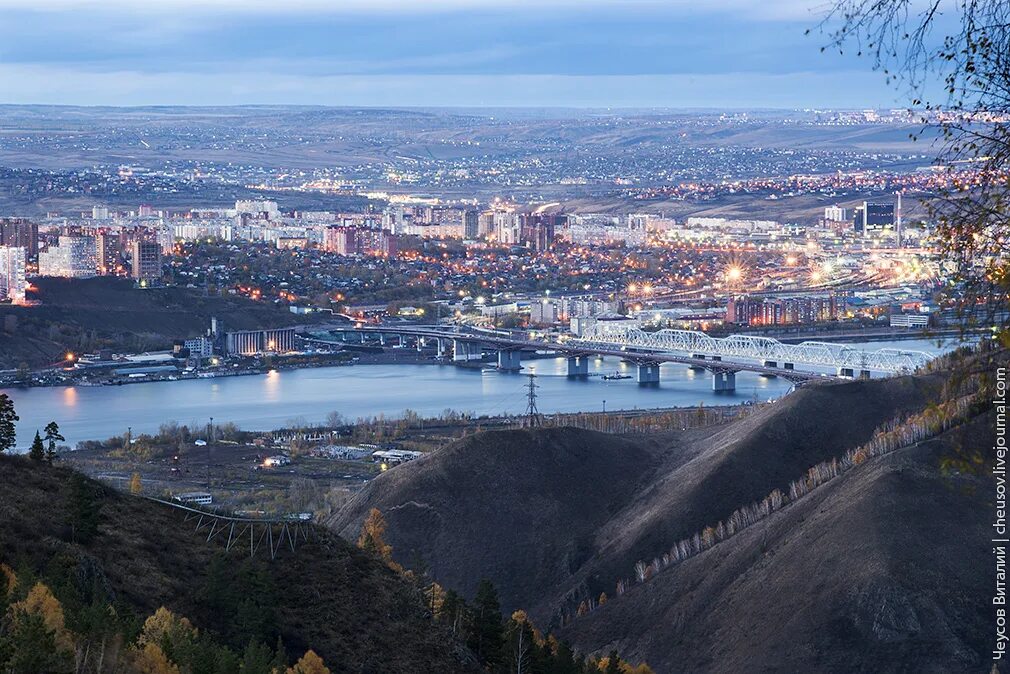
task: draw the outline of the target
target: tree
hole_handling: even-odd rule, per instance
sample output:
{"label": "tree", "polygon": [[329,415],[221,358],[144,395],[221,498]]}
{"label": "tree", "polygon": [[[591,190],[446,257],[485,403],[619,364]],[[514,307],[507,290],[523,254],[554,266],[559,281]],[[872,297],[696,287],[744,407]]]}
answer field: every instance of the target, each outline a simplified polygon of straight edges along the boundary
{"label": "tree", "polygon": [[32,461],[41,462],[45,461],[46,455],[42,439],[38,431],[36,431],[32,444],[29,451],[29,457]]}
{"label": "tree", "polygon": [[[267,646],[261,643],[254,641],[250,641],[243,655],[240,666],[242,674],[276,674],[277,670],[275,667],[275,653]],[[280,670],[284,672],[287,668]]]}
{"label": "tree", "polygon": [[140,494],[142,491],[142,484],[141,477],[139,472],[134,472],[131,477],[130,481],[129,488],[131,494]]}
{"label": "tree", "polygon": [[80,543],[88,543],[97,533],[100,520],[100,505],[95,494],[95,487],[80,473],[74,472],[69,481],[67,493],[67,509],[69,517],[68,523],[71,528],[72,541]]}
{"label": "tree", "polygon": [[44,429],[46,445],[46,458],[49,463],[53,463],[56,457],[57,442],[64,442],[65,438],[60,432],[58,424],[54,421],[50,421]]}
{"label": "tree", "polygon": [[22,610],[12,611],[10,631],[10,659],[5,663],[6,671],[17,672],[25,674],[49,674],[72,671],[72,661],[70,653],[59,648],[53,631],[48,628],[42,615]]}
{"label": "tree", "polygon": [[616,650],[611,650],[607,657],[605,659],[607,664],[602,668],[604,673],[605,674],[621,674],[620,660]]}
{"label": "tree", "polygon": [[321,658],[310,649],[303,656],[293,667],[287,670],[287,674],[331,674],[331,670],[327,668]]}
{"label": "tree", "polygon": [[143,672],[147,674],[180,674],[180,668],[171,662],[158,644],[147,642],[133,651],[131,659],[132,671]]}
{"label": "tree", "polygon": [[362,529],[357,542],[358,547],[376,555],[388,563],[392,561],[392,546],[384,542],[384,535],[387,525],[381,512],[376,508],[372,508],[362,525]]}
{"label": "tree", "polygon": [[483,579],[479,583],[472,610],[472,618],[467,641],[468,645],[480,661],[488,666],[493,667],[501,663],[504,638],[500,602],[497,591],[489,580]]}
{"label": "tree", "polygon": [[969,179],[961,179],[948,168],[949,185],[928,208],[937,223],[938,247],[945,251],[945,262],[953,271],[947,299],[960,313],[963,327],[994,326],[1003,345],[1010,345],[1010,261],[1006,254],[1010,232],[1010,122],[1010,4],[1004,1],[943,3],[939,0],[833,0],[819,28],[829,39],[824,48],[854,48],[908,95],[913,106],[946,113],[938,119],[923,120],[926,128],[939,128],[944,144],[939,160],[948,166],[970,166],[974,169]]}
{"label": "tree", "polygon": [[12,401],[7,394],[0,394],[0,453],[13,448],[16,440],[16,423],[19,419]]}

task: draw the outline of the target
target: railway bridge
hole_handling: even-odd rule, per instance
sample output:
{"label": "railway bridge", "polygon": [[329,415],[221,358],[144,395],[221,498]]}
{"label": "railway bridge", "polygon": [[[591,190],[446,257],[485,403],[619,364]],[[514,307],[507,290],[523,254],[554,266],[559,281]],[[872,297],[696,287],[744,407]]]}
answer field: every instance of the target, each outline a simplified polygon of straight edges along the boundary
{"label": "railway bridge", "polygon": [[[495,354],[498,368],[504,371],[519,371],[522,351],[548,352],[567,357],[569,378],[588,377],[589,359],[594,356],[617,356],[637,365],[637,382],[644,385],[659,383],[661,363],[676,363],[711,374],[713,391],[734,392],[736,372],[747,371],[770,377],[781,377],[798,384],[827,377],[869,377],[873,371],[890,374],[910,372],[927,363],[931,357],[924,352],[887,349],[863,351],[848,346],[819,342],[806,342],[794,345],[763,337],[735,336],[719,339],[700,332],[669,330],[646,332],[636,328],[615,332],[594,331],[578,337],[553,340],[535,339],[522,332],[451,326],[408,326],[343,325],[329,328],[329,332],[340,336],[345,341],[356,340],[363,343],[372,338],[382,345],[415,343],[417,350],[433,347],[437,356],[459,362],[484,360],[487,350]],[[833,373],[818,372],[810,367],[831,368]]]}

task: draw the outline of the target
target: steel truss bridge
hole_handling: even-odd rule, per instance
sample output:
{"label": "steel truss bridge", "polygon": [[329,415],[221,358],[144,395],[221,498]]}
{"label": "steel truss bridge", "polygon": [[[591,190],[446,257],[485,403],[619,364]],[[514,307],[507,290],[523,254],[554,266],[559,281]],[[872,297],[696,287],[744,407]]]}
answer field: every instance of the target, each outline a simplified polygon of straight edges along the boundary
{"label": "steel truss bridge", "polygon": [[892,373],[911,372],[925,365],[933,358],[925,352],[886,348],[873,351],[864,351],[840,344],[815,341],[806,341],[799,344],[786,344],[772,338],[746,335],[734,335],[723,338],[714,338],[702,332],[670,329],[650,332],[633,328],[609,334],[605,331],[592,330],[582,338],[573,341],[579,343],[617,345],[663,352],[678,352],[708,356],[750,359],[779,364],[801,364],[830,367],[840,370],[865,371],[876,371]]}
{"label": "steel truss bridge", "polygon": [[288,548],[294,553],[298,544],[309,541],[312,528],[309,522],[300,520],[281,518],[252,518],[232,516],[219,513],[204,511],[179,503],[142,495],[141,498],[171,507],[184,513],[183,524],[195,522],[194,533],[207,532],[206,540],[207,544],[218,537],[225,540],[225,551],[229,552],[234,548],[248,549],[250,557],[254,557],[259,550],[267,549],[272,560],[284,549]]}
{"label": "steel truss bridge", "polygon": [[[717,356],[709,358],[699,354],[684,355],[616,344],[592,343],[584,341],[547,341],[505,331],[435,326],[402,327],[388,326],[339,325],[321,329],[340,335],[345,339],[354,338],[364,342],[367,336],[377,337],[380,344],[385,345],[392,339],[402,345],[407,338],[415,340],[418,350],[434,345],[437,356],[459,362],[483,360],[485,350],[496,350],[498,369],[509,373],[521,370],[521,352],[526,351],[550,352],[567,357],[569,378],[589,377],[589,361],[592,356],[612,356],[634,363],[637,367],[637,382],[643,385],[654,385],[660,382],[662,363],[679,363],[695,370],[708,371],[712,376],[713,391],[720,393],[734,392],[736,372],[747,371],[770,377],[781,377],[796,384],[831,376],[826,374],[796,370],[787,363],[782,369],[770,363],[724,362]],[[333,343],[310,334],[302,337],[311,341]]]}

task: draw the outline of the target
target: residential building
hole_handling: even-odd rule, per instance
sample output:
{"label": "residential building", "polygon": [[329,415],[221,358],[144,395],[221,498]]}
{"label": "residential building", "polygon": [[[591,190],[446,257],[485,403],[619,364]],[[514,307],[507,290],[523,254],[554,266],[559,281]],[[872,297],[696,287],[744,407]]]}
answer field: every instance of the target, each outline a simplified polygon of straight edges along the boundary
{"label": "residential building", "polygon": [[39,254],[39,275],[70,278],[90,278],[97,275],[97,258],[95,238],[90,236],[77,236],[61,235],[58,240],[58,244],[50,247]]}

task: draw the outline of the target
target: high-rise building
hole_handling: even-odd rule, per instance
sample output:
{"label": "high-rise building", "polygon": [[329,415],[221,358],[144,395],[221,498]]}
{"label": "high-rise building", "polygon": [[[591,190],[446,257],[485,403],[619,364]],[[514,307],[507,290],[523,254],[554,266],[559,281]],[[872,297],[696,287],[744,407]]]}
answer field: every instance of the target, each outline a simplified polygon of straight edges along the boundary
{"label": "high-rise building", "polygon": [[96,256],[98,273],[101,275],[116,275],[119,268],[122,256],[121,238],[119,234],[108,232],[99,232],[96,236]]}
{"label": "high-rise building", "polygon": [[26,249],[22,247],[0,246],[0,298],[16,304],[24,304],[27,285],[26,278]]}
{"label": "high-rise building", "polygon": [[339,254],[340,255],[353,255],[361,252],[359,246],[355,228],[342,226],[328,226],[324,232],[323,247],[325,251]]}
{"label": "high-rise building", "polygon": [[275,219],[279,215],[279,211],[277,202],[266,200],[238,200],[235,204],[235,211],[239,214],[249,214],[258,217],[264,217],[267,219]]}
{"label": "high-rise building", "polygon": [[28,258],[37,258],[39,247],[38,224],[26,218],[0,218],[0,245],[25,248]]}
{"label": "high-rise building", "polygon": [[558,227],[563,227],[566,220],[565,216],[535,213],[521,216],[521,242],[537,251],[547,250],[555,241]]}
{"label": "high-rise building", "polygon": [[862,209],[862,227],[860,231],[864,234],[871,231],[889,229],[893,229],[895,224],[895,207],[894,203],[878,203],[864,202]]}
{"label": "high-rise building", "polygon": [[108,220],[110,215],[108,207],[99,205],[95,205],[92,209],[92,219],[97,220]]}
{"label": "high-rise building", "polygon": [[157,228],[156,238],[161,250],[162,255],[172,255],[174,250],[175,238],[174,228],[172,226],[163,224]]}
{"label": "high-rise building", "polygon": [[479,218],[480,214],[476,211],[467,210],[462,212],[462,217],[464,232],[464,238],[467,239],[472,240],[480,238]]}
{"label": "high-rise building", "polygon": [[850,220],[852,216],[850,210],[836,205],[825,208],[824,215],[824,220],[827,222],[845,222]]}
{"label": "high-rise building", "polygon": [[50,276],[70,278],[88,278],[96,276],[97,270],[96,238],[88,236],[70,236],[64,235],[59,237],[59,245],[51,246],[39,254],[39,276]]}
{"label": "high-rise building", "polygon": [[162,276],[161,261],[161,248],[157,242],[135,240],[132,245],[131,264],[131,274],[134,279],[148,281],[157,279]]}

